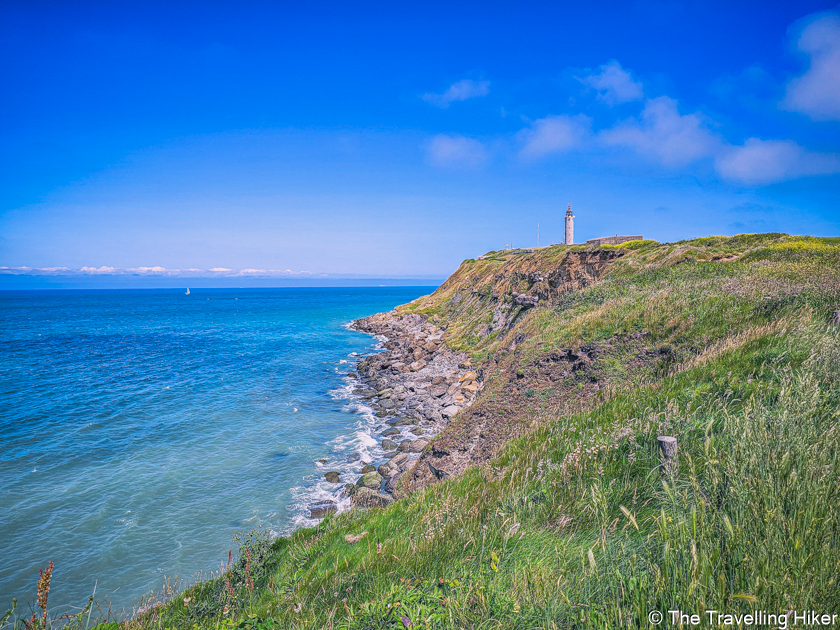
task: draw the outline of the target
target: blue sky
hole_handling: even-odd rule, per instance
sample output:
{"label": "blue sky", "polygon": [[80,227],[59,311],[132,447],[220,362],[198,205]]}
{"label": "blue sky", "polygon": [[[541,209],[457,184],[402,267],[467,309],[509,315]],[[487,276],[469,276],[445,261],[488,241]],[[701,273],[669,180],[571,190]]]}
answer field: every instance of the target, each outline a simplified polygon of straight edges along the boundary
{"label": "blue sky", "polygon": [[705,235],[764,231],[840,235],[840,8],[835,2],[437,3],[71,3],[3,2],[0,6],[0,262],[1,273],[96,277],[281,278],[299,280],[346,275],[399,278],[448,276],[462,260],[494,249],[537,245],[560,241],[566,203],[574,204],[577,241],[615,233],[641,233],[660,242]]}

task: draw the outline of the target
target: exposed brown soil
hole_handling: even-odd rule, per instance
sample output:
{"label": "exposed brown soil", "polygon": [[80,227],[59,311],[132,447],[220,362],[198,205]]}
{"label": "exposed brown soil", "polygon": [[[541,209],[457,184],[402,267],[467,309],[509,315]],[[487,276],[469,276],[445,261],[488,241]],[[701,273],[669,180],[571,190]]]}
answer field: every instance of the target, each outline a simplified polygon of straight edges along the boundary
{"label": "exposed brown soil", "polygon": [[[629,376],[638,376],[652,372],[671,353],[669,348],[651,349],[644,344],[646,335],[638,334],[600,344],[548,353],[524,365],[520,363],[516,351],[503,353],[497,360],[490,360],[478,370],[486,375],[487,385],[472,406],[461,411],[422,454],[412,472],[404,477],[399,492],[409,493],[436,481],[428,464],[453,476],[460,474],[470,466],[481,464],[493,457],[504,444],[549,421],[594,407],[614,392],[626,386]],[[628,372],[621,377],[605,372],[603,358],[621,356]]]}

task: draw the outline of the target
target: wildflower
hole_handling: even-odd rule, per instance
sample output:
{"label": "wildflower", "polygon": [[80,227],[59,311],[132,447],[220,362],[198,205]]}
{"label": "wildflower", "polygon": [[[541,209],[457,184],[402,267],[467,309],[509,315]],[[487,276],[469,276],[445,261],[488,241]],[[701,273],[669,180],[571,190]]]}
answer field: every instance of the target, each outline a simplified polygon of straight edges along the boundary
{"label": "wildflower", "polygon": [[[47,603],[50,586],[51,576],[53,569],[53,562],[50,561],[48,568],[40,570],[37,586],[37,606],[43,609],[42,620],[42,625],[46,628],[47,614]],[[31,627],[35,625],[36,621],[35,613],[33,613],[30,623]]]}
{"label": "wildflower", "polygon": [[251,550],[247,548],[246,553],[247,558],[246,563],[246,578],[249,590],[253,592],[254,588],[254,584],[251,575]]}

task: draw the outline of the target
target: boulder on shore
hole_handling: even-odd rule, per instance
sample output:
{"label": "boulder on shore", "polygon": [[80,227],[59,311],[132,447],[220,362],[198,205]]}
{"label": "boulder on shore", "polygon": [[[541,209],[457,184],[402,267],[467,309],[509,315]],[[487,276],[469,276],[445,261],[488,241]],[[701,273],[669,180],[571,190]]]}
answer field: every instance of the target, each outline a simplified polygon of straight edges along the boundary
{"label": "boulder on shore", "polygon": [[382,439],[382,448],[387,451],[395,450],[398,446],[396,442],[388,438]]}
{"label": "boulder on shore", "polygon": [[450,418],[454,416],[460,409],[457,405],[450,405],[442,410],[442,415]]}
{"label": "boulder on shore", "polygon": [[309,518],[323,518],[329,514],[335,513],[337,509],[337,504],[331,500],[323,500],[309,505],[308,507],[310,514]]}
{"label": "boulder on shore", "polygon": [[358,486],[371,489],[378,490],[382,481],[382,477],[376,470],[363,474],[359,481],[357,483]]}
{"label": "boulder on shore", "polygon": [[410,446],[410,452],[414,453],[418,453],[422,452],[429,443],[430,441],[423,439],[412,440]]}
{"label": "boulder on shore", "polygon": [[394,470],[395,474],[389,476],[386,481],[384,489],[388,493],[392,493],[395,491],[397,482],[398,482],[402,475],[403,474]]}
{"label": "boulder on shore", "polygon": [[388,463],[393,466],[400,467],[408,460],[408,455],[405,453],[400,453],[393,457]]}
{"label": "boulder on shore", "polygon": [[430,394],[434,397],[439,398],[447,394],[448,388],[444,385],[434,386],[430,391]]}
{"label": "boulder on shore", "polygon": [[387,494],[376,491],[372,489],[362,487],[358,489],[357,493],[352,499],[354,504],[360,507],[383,507],[393,502],[394,498]]}

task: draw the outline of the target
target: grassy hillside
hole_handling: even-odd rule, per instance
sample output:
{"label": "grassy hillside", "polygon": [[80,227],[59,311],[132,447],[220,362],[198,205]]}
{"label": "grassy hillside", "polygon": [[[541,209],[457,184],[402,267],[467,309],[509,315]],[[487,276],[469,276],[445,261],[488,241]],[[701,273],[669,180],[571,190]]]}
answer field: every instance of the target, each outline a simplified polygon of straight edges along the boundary
{"label": "grassy hillside", "polygon": [[[179,594],[162,593],[161,604],[125,624],[126,628],[590,628],[649,627],[648,612],[680,609],[689,613],[811,610],[840,613],[837,551],[840,546],[840,328],[829,325],[833,310],[840,309],[840,240],[770,234],[707,238],[670,244],[641,241],[610,248],[554,247],[527,252],[499,252],[465,263],[433,294],[400,308],[429,317],[446,329],[445,343],[470,353],[485,382],[476,403],[458,416],[427,450],[422,461],[449,461],[460,474],[433,484],[421,465],[400,500],[385,509],[355,510],[273,542],[252,534],[226,573]],[[678,464],[673,473],[660,474],[656,436],[673,435],[679,442]],[[540,298],[535,306],[518,304],[514,293]]]}

